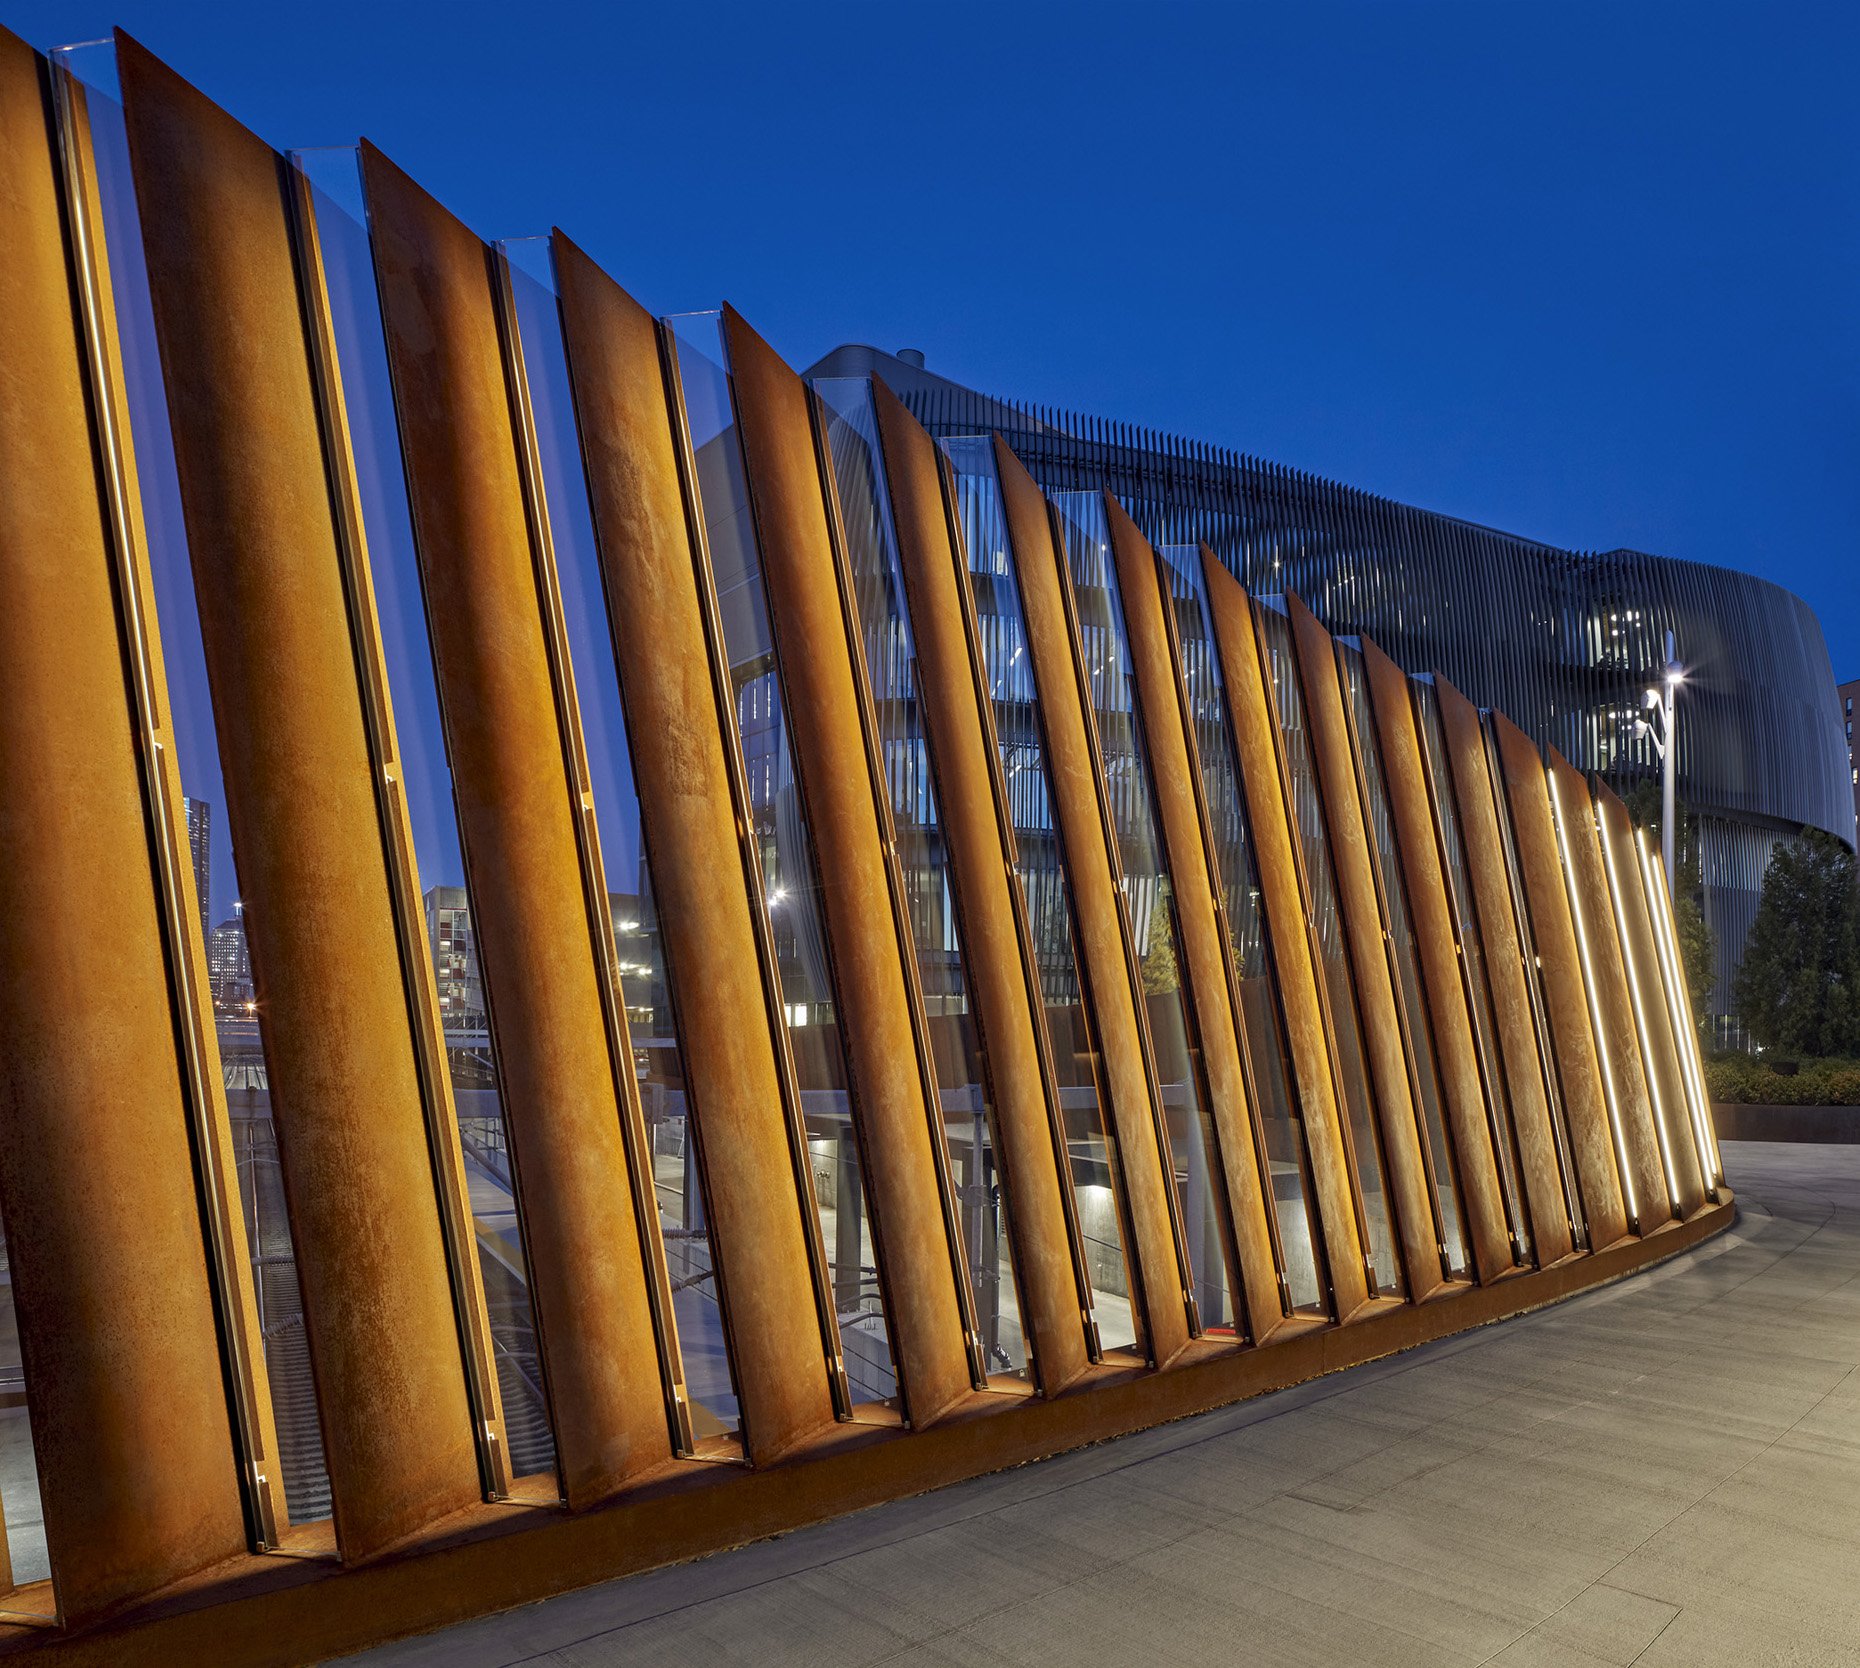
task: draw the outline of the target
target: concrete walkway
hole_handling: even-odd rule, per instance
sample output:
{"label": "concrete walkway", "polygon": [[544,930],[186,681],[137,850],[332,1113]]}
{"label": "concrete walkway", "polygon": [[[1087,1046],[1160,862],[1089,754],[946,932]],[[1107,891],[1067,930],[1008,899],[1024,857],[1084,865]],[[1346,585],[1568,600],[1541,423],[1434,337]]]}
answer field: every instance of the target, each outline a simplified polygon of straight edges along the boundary
{"label": "concrete walkway", "polygon": [[400,1668],[544,1663],[565,1668],[797,1664],[807,1668],[1229,1664],[1792,1664],[1860,1663],[1860,1148],[1741,1143],[1724,1149],[1742,1219],[1727,1235],[1662,1268],[1554,1309],[1227,1410],[674,1569],[606,1585],[347,1660]]}

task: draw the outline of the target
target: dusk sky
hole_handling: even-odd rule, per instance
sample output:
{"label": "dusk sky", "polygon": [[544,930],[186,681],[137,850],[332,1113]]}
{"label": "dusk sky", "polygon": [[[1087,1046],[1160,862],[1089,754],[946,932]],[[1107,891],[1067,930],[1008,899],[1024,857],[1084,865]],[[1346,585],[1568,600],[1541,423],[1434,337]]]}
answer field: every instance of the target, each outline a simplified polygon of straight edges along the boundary
{"label": "dusk sky", "polygon": [[1860,7],[1850,5],[1396,0],[1366,4],[726,4],[618,6],[353,3],[257,8],[167,0],[0,0],[0,21],[43,48],[124,27],[280,147],[373,139],[488,237],[564,228],[656,312],[733,302],[798,367],[843,340],[922,348],[932,369],[981,388],[1199,437],[1434,509],[1583,549],[1622,545],[1747,568],[1794,588],[1821,614],[1837,677],[1860,677],[1860,100]]}

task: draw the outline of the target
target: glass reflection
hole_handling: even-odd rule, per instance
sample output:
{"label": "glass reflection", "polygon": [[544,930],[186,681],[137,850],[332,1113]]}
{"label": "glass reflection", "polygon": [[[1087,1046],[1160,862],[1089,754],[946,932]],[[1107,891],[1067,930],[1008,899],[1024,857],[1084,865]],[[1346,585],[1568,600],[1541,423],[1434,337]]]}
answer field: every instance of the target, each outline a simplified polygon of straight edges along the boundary
{"label": "glass reflection", "polygon": [[593,793],[617,964],[652,1163],[655,1194],[694,1437],[700,1440],[737,1431],[741,1419],[717,1293],[714,1254],[703,1209],[678,1032],[668,982],[604,592],[604,584],[581,457],[548,239],[534,238],[500,244],[507,261],[575,691]]}
{"label": "glass reflection", "polygon": [[184,522],[113,46],[107,42],[64,50],[54,56],[85,88],[84,103],[103,225],[102,257],[113,294],[115,339],[130,422],[120,444],[132,450],[165,667],[170,726],[185,803],[190,874],[206,941],[210,989],[266,1374],[274,1412],[286,1509],[293,1524],[329,1517],[330,1493],[315,1403],[293,1243],[285,1211],[264,1049],[264,1023],[249,956],[213,707]]}
{"label": "glass reflection", "polygon": [[555,1459],[483,970],[480,962],[418,557],[414,541],[356,152],[346,149],[293,152],[293,161],[309,181],[326,285],[401,769],[401,784],[420,876],[424,925],[431,954],[513,1476],[554,1471]]}
{"label": "glass reflection", "polygon": [[[34,1445],[28,1411],[27,1391],[14,1303],[10,1263],[4,1231],[0,1225],[0,1512],[4,1513],[5,1540],[14,1586],[49,1579],[50,1573]],[[5,1597],[0,1596],[0,1615],[9,1609]]]}
{"label": "glass reflection", "polygon": [[670,319],[721,621],[765,894],[810,1154],[814,1201],[825,1248],[850,1392],[858,1402],[895,1400],[897,1383],[862,1175],[844,1052],[838,1028],[815,859],[795,767],[718,314],[710,311]]}
{"label": "glass reflection", "polygon": [[1521,959],[1539,1053],[1542,1080],[1549,1109],[1566,1204],[1577,1250],[1589,1246],[1587,1222],[1571,1147],[1560,1080],[1553,1063],[1558,1057],[1543,989],[1541,965],[1525,893],[1508,795],[1505,791],[1497,746],[1491,732],[1491,714],[1483,713],[1482,728],[1487,775],[1504,852],[1514,921],[1519,938]]}
{"label": "glass reflection", "polygon": [[1024,900],[1066,1130],[1073,1190],[1092,1288],[1092,1312],[1103,1348],[1135,1347],[1140,1336],[1130,1299],[1122,1159],[1103,1103],[1095,1065],[1097,1046],[1078,965],[1065,856],[1056,816],[1016,571],[1005,524],[991,443],[985,436],[951,438],[941,444],[954,469],[957,513],[1014,842],[1015,869]]}
{"label": "glass reflection", "polygon": [[[1315,1223],[1311,1219],[1308,1148],[1291,1076],[1270,948],[1265,932],[1256,859],[1198,547],[1172,546],[1162,551],[1198,745],[1235,963],[1241,979],[1243,1012],[1266,1133],[1280,1234],[1294,1268],[1314,1261]],[[1379,1136],[1369,1096],[1354,996],[1340,929],[1326,849],[1310,887],[1336,1047],[1375,1289],[1381,1294],[1400,1295],[1404,1285],[1390,1227]],[[1315,1285],[1302,1292],[1293,1278],[1293,1302],[1302,1309],[1318,1304]]]}
{"label": "glass reflection", "polygon": [[[1464,1279],[1469,1271],[1468,1253],[1457,1201],[1451,1150],[1446,1135],[1439,1082],[1386,798],[1373,745],[1356,748],[1371,835],[1369,846],[1377,871],[1388,940],[1394,959],[1396,997],[1402,1009],[1438,1216],[1437,1226],[1451,1276]],[[1347,981],[1340,910],[1289,620],[1272,599],[1256,603],[1255,610],[1274,691],[1295,820],[1303,853],[1327,979]],[[1341,1010],[1336,983],[1329,983],[1335,1010]]]}
{"label": "glass reflection", "polygon": [[955,910],[922,717],[917,702],[917,668],[869,383],[863,379],[822,379],[813,385],[827,410],[826,433],[855,598],[864,635],[867,666],[931,1042],[975,1310],[989,1371],[1026,1377],[1027,1365],[1006,1215],[1008,1207],[995,1156],[994,1112],[969,993],[959,921]]}
{"label": "glass reflection", "polygon": [[1457,809],[1453,797],[1437,693],[1430,679],[1418,678],[1409,682],[1443,850],[1447,894],[1462,960],[1462,980],[1468,992],[1473,1034],[1485,1085],[1494,1146],[1507,1215],[1519,1260],[1530,1259],[1532,1242],[1521,1182],[1522,1166],[1518,1154],[1514,1110],[1500,1056],[1482,937],[1476,917]]}
{"label": "glass reflection", "polygon": [[[1174,1163],[1173,1177],[1193,1268],[1193,1286],[1204,1330],[1237,1333],[1243,1326],[1232,1296],[1224,1186],[1192,1021],[1178,971],[1180,956],[1170,874],[1156,819],[1147,755],[1139,726],[1122,609],[1101,498],[1093,492],[1053,495],[1077,607],[1080,652],[1101,746],[1101,762],[1123,871],[1122,878]],[[1284,1253],[1300,1265],[1287,1271],[1303,1291],[1315,1290],[1318,1278],[1308,1233]]]}

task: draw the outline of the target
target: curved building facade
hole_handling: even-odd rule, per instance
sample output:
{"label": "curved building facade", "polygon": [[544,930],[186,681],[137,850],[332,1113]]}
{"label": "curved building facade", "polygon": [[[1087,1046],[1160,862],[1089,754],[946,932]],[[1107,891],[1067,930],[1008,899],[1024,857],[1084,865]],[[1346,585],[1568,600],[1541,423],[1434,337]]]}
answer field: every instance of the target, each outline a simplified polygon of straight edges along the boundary
{"label": "curved building facade", "polygon": [[[279,154],[127,36],[41,55],[0,29],[0,1311],[0,1659],[286,1668],[1158,1424],[1541,1306],[1693,1247],[1734,1220],[1662,870],[1608,783],[1455,686],[1462,672],[1399,606],[1340,617],[1315,551],[1349,524],[1287,507],[1249,534],[1029,468],[998,433],[933,434],[877,376],[801,377],[732,309],[654,318],[563,233],[486,243],[372,145]],[[1494,590],[1451,616],[1466,646],[1531,615]],[[1270,564],[1252,594],[1231,569],[1246,548]]]}
{"label": "curved building facade", "polygon": [[1855,842],[1849,755],[1827,648],[1816,616],[1798,596],[1748,573],[1625,549],[1596,553],[1567,550],[1406,505],[1317,477],[1181,438],[980,394],[879,349],[848,344],[826,355],[809,375],[880,375],[939,438],[997,430],[1047,491],[1110,490],[1157,545],[1207,543],[1254,593],[1298,593],[1338,635],[1369,634],[1405,666],[1434,666],[1481,704],[1504,710],[1536,739],[1620,786],[1660,771],[1652,739],[1634,735],[1643,690],[1659,683],[1667,630],[1687,671],[1679,725],[1678,798],[1698,816],[1703,909],[1718,946],[1718,978],[1711,1000],[1719,1040],[1735,1041],[1729,991],[1775,841],[1809,827]]}

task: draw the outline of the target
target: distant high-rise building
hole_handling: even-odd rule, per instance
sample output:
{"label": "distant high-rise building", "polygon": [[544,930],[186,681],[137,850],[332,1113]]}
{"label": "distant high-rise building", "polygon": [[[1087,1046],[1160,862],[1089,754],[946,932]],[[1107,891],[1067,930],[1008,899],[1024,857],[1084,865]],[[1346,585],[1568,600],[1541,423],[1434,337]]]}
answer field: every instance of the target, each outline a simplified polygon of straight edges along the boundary
{"label": "distant high-rise building", "polygon": [[213,928],[208,935],[207,954],[210,987],[216,1013],[223,1015],[245,1014],[255,999],[255,989],[242,915],[236,910],[234,915]]}
{"label": "distant high-rise building", "polygon": [[487,1023],[484,989],[467,895],[463,886],[434,886],[424,894],[424,914],[434,966],[443,1024],[449,1029],[483,1029]]}
{"label": "distant high-rise building", "polygon": [[192,868],[201,920],[211,919],[212,902],[210,889],[211,861],[211,803],[201,799],[185,796],[184,803]]}

